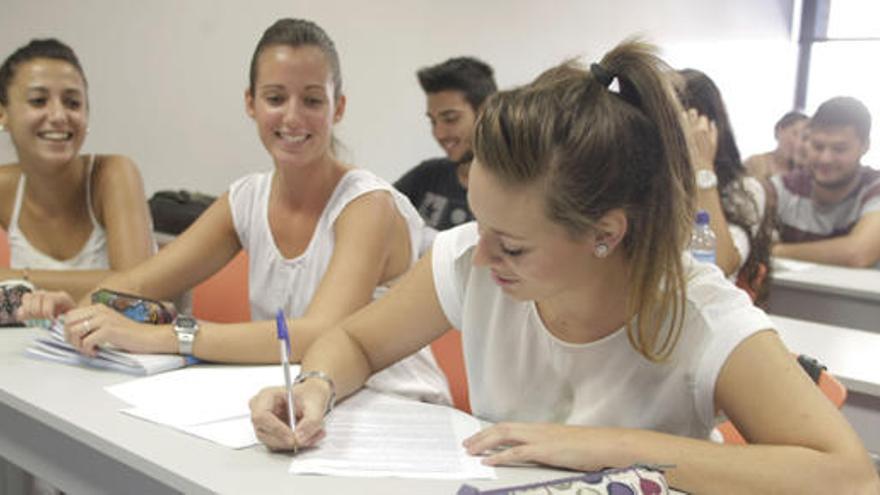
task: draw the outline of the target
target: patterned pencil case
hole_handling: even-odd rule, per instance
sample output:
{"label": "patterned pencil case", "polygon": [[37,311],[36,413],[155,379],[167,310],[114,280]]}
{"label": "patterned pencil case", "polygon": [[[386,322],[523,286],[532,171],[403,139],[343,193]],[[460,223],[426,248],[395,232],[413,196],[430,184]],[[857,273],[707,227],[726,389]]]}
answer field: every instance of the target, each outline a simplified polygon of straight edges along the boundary
{"label": "patterned pencil case", "polygon": [[661,495],[670,493],[663,471],[652,467],[637,465],[624,468],[611,468],[600,471],[584,473],[574,476],[530,484],[493,489],[481,490],[466,484],[457,491],[458,495],[609,495]]}
{"label": "patterned pencil case", "polygon": [[131,319],[142,323],[161,324],[171,324],[177,316],[177,312],[173,304],[150,299],[105,289],[100,289],[91,295],[92,302],[96,304],[104,304]]}
{"label": "patterned pencil case", "polygon": [[22,297],[26,294],[34,291],[34,286],[30,283],[24,280],[6,280],[0,283],[0,326],[7,327],[15,326],[17,327],[24,326],[24,323],[16,320],[15,315],[16,310],[21,306]]}

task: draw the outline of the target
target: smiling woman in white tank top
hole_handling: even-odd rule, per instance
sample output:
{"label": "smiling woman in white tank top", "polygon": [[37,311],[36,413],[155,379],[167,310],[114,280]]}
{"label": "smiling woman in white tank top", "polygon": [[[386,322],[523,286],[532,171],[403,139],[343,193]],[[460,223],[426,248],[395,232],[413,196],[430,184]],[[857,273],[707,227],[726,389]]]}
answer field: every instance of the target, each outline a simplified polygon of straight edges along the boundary
{"label": "smiling woman in white tank top", "polygon": [[7,231],[10,247],[10,268],[0,268],[0,280],[24,279],[43,289],[67,291],[77,297],[84,295],[114,271],[130,268],[149,257],[153,250],[150,219],[138,170],[128,158],[116,155],[81,155],[80,151],[87,132],[88,102],[85,76],[74,52],[60,41],[34,40],[9,56],[0,68],[0,127],[7,132],[16,151],[18,162],[0,167],[0,226]]}

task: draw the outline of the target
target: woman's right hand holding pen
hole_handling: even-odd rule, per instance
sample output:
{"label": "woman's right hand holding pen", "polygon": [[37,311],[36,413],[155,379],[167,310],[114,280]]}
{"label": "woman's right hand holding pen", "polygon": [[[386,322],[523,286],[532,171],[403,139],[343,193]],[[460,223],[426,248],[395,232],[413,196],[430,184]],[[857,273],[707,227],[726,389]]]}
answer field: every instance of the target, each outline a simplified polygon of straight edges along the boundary
{"label": "woman's right hand holding pen", "polygon": [[287,409],[287,395],[284,387],[270,387],[262,390],[250,400],[251,419],[257,438],[272,451],[290,451],[314,446],[325,436],[324,418],[328,403],[331,399],[332,391],[325,381],[318,379],[308,379],[293,387],[295,405],[294,409],[297,419],[295,430],[290,430]]}

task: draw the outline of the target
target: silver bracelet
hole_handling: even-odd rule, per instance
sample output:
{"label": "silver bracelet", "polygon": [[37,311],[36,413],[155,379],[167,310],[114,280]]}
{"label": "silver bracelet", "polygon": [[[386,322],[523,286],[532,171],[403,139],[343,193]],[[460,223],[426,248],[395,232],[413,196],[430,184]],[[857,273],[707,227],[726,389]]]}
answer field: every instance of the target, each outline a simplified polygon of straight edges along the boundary
{"label": "silver bracelet", "polygon": [[330,396],[324,414],[326,415],[330,413],[335,405],[336,395],[335,385],[332,379],[325,373],[321,371],[306,371],[300,373],[295,379],[293,384],[294,386],[303,382],[311,378],[317,378],[323,380],[329,385],[330,391]]}

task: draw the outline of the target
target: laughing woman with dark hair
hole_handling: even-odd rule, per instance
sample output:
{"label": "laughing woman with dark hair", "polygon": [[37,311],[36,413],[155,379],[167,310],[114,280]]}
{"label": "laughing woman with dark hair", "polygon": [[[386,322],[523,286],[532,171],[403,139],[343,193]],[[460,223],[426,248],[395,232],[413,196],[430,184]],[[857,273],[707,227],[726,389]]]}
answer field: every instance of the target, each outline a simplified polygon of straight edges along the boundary
{"label": "laughing woman with dark hair", "polygon": [[[78,58],[70,47],[55,39],[35,39],[13,52],[0,66],[0,130],[8,133],[17,155],[17,161],[0,167],[0,226],[7,231],[10,248],[10,268],[0,268],[0,281],[17,279],[41,289],[66,291],[79,298],[115,271],[127,269],[148,258],[154,250],[150,219],[139,171],[131,159],[118,155],[80,154],[88,129],[89,104],[86,77]],[[47,482],[25,474],[24,481],[31,493],[58,493]]]}
{"label": "laughing woman with dark hair", "polygon": [[85,74],[73,50],[56,39],[40,39],[32,41],[11,54],[0,67],[0,128],[8,132],[19,161],[0,168],[0,225],[7,231],[10,245],[10,269],[0,268],[0,279],[22,279],[42,289],[66,291],[77,297],[81,297],[115,271],[127,269],[148,258],[153,252],[150,215],[146,205],[141,176],[135,164],[123,155],[80,154],[88,127],[89,104]]}

